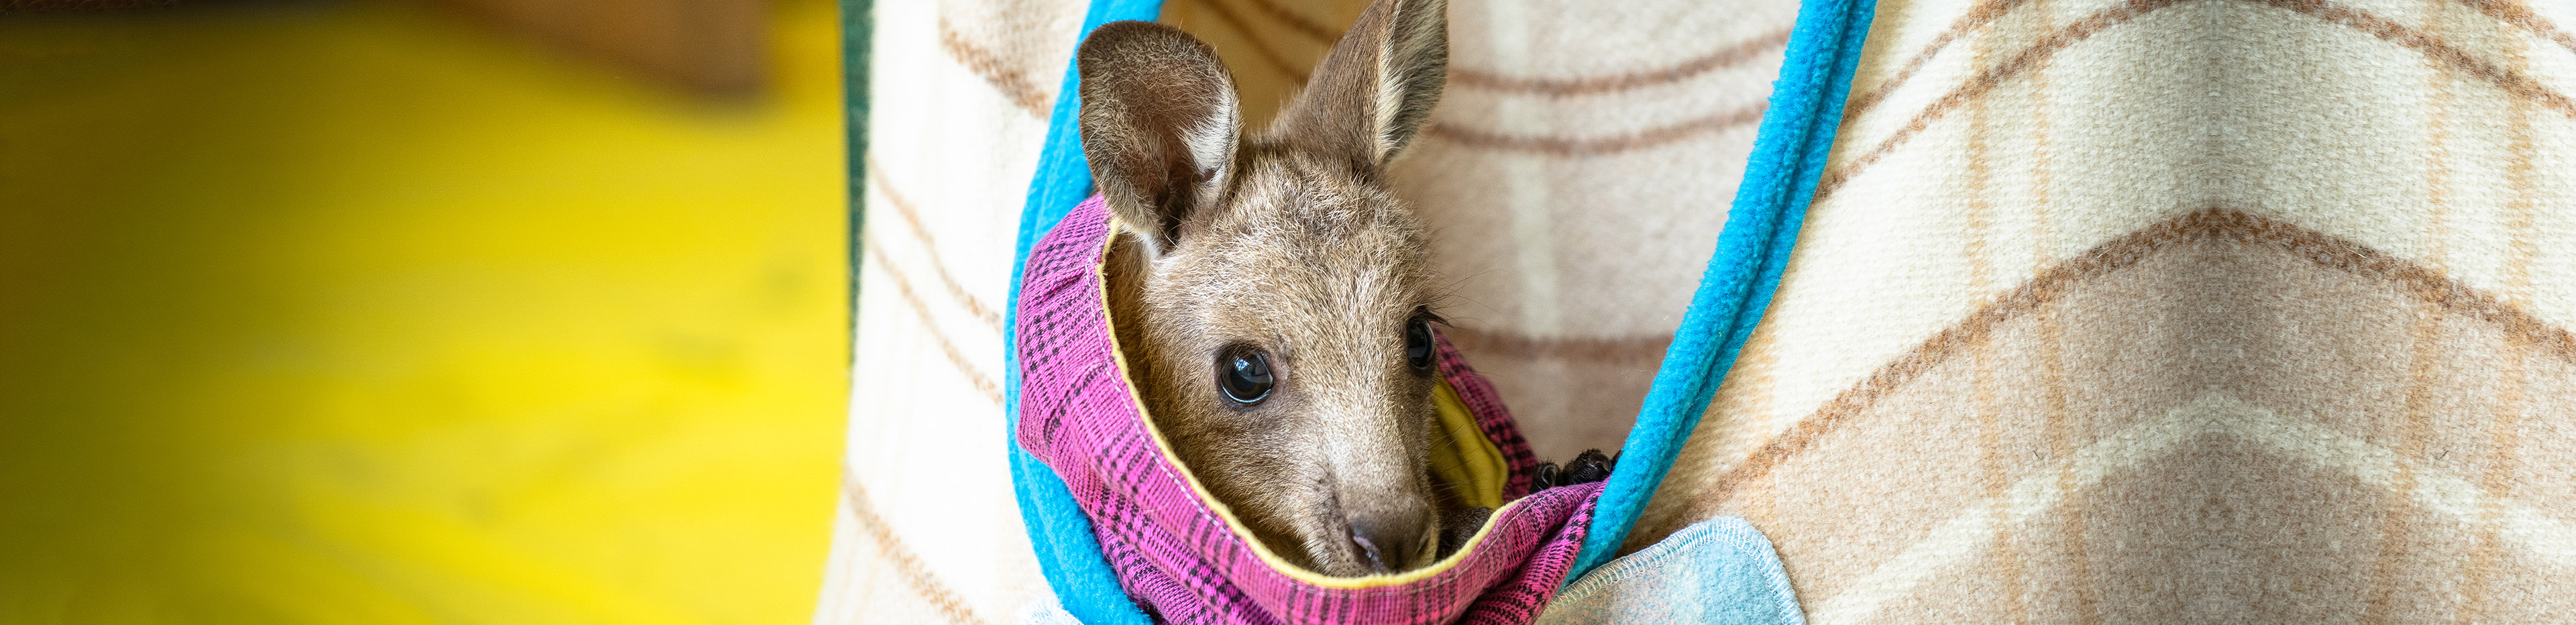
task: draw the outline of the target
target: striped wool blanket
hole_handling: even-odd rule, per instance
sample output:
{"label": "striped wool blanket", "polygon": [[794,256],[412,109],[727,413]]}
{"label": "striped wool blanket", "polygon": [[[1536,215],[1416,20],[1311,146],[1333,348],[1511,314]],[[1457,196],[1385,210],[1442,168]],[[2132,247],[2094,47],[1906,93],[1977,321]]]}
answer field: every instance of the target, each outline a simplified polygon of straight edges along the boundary
{"label": "striped wool blanket", "polygon": [[2569,623],[2576,596],[2576,380],[2576,220],[2576,4],[2509,0],[1880,0],[1832,154],[1771,304],[1628,544],[1636,549],[1709,516],[1743,515],[1773,541],[1812,623]]}
{"label": "striped wool blanket", "polygon": [[1033,249],[1025,271],[1017,326],[1023,378],[1019,443],[1056,471],[1091,518],[1106,557],[1132,597],[1168,623],[1408,624],[1532,622],[1566,576],[1581,542],[1600,485],[1584,484],[1529,492],[1536,462],[1491,388],[1445,340],[1439,342],[1438,370],[1451,393],[1489,444],[1505,478],[1483,485],[1507,501],[1459,552],[1423,570],[1353,578],[1326,577],[1286,564],[1262,545],[1175,460],[1145,414],[1117,351],[1103,294],[1103,265],[1116,230],[1103,201],[1096,196],[1075,209]]}

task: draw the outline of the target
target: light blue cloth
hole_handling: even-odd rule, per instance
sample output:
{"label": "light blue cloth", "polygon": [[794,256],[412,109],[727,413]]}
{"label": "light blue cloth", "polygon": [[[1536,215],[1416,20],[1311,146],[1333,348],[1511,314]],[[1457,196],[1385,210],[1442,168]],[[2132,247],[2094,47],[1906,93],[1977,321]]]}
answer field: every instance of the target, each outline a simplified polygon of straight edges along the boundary
{"label": "light blue cloth", "polygon": [[1018,622],[1022,625],[1085,625],[1063,609],[1053,604],[1044,604],[1033,607],[1024,613]]}
{"label": "light blue cloth", "polygon": [[1741,517],[1722,517],[1694,524],[1638,552],[1613,560],[1577,579],[1553,600],[1537,622],[1541,625],[1579,625],[1641,623],[1686,623],[1736,625],[1804,625],[1803,615],[1771,543]]}

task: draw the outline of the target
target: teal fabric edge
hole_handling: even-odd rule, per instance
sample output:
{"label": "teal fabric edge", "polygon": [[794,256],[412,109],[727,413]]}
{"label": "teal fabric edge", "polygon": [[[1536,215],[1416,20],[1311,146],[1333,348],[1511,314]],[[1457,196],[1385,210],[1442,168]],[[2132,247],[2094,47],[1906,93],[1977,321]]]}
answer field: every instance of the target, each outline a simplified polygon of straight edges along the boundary
{"label": "teal fabric edge", "polygon": [[1802,6],[1740,187],[1709,265],[1669,349],[1595,511],[1581,554],[1567,579],[1575,580],[1613,558],[1703,414],[1721,380],[1765,310],[1785,268],[1807,208],[1827,161],[1874,11],[1875,0],[1809,0]]}
{"label": "teal fabric edge", "polygon": [[[847,269],[846,304],[848,329],[854,337],[857,329],[861,263],[863,250],[864,201],[866,173],[863,155],[867,153],[873,25],[873,0],[841,0],[839,5],[842,34],[842,52],[845,107],[845,168],[848,173],[845,191],[845,241]],[[857,356],[853,340],[846,355],[848,365],[855,365]]]}
{"label": "teal fabric edge", "polygon": [[[1080,510],[1067,485],[1049,468],[1016,443],[1022,377],[1016,355],[1016,330],[1004,333],[1006,446],[1018,506],[1042,571],[1063,610],[1078,621],[1094,625],[1150,625],[1151,621],[1124,591],[1103,554],[1088,517]],[[1048,130],[1018,227],[1005,327],[1015,328],[1024,265],[1034,243],[1055,227],[1071,209],[1092,194],[1093,180],[1080,144],[1078,118],[1080,108],[1078,64],[1068,63],[1051,113]],[[1162,0],[1093,0],[1075,40],[1067,43],[1075,46],[1100,25],[1119,20],[1154,20],[1160,13]]]}

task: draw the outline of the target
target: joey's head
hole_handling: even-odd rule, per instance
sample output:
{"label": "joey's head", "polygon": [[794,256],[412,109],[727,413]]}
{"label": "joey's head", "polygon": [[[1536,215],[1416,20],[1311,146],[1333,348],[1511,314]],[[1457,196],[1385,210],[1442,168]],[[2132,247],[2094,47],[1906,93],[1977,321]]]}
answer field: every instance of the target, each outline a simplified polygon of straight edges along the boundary
{"label": "joey's head", "polygon": [[1424,233],[1412,213],[1387,190],[1387,166],[1415,134],[1440,93],[1447,59],[1444,0],[1377,0],[1326,57],[1307,86],[1261,133],[1243,133],[1232,78],[1207,46],[1175,28],[1141,21],[1102,26],[1080,47],[1081,136],[1099,188],[1125,233],[1111,266],[1113,306],[1141,318],[1121,318],[1121,335],[1153,416],[1184,464],[1275,553],[1327,575],[1357,575],[1417,568],[1434,560],[1440,527],[1426,465],[1433,429],[1432,279],[1426,266]]}

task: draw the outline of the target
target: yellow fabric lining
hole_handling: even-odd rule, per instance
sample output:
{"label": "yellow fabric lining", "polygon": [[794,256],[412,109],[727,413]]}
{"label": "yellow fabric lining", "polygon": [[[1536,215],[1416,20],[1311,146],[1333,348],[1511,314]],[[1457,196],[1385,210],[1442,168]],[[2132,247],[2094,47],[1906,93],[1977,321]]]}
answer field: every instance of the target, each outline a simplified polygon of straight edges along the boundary
{"label": "yellow fabric lining", "polygon": [[[1253,551],[1267,566],[1304,583],[1331,589],[1359,589],[1404,585],[1431,577],[1458,565],[1494,528],[1493,520],[1501,519],[1518,500],[1495,507],[1483,526],[1454,553],[1426,567],[1399,573],[1353,577],[1329,576],[1287,562],[1255,537],[1227,505],[1213,497],[1191,470],[1173,455],[1171,443],[1154,423],[1137,387],[1126,384],[1130,400],[1156,444],[1157,452],[1176,467],[1199,500],[1227,523],[1229,529]],[[1444,432],[1462,423],[1473,436],[1449,436],[1452,442],[1460,440],[1480,441],[1483,453],[1491,453],[1490,491],[1475,476],[1475,464],[1483,462],[1477,450],[1435,445],[1433,451],[1435,465],[1444,448],[1457,459],[1476,494],[1491,493],[1491,499],[1500,500],[1504,465],[1499,450],[1476,426],[1472,415],[1444,379],[1439,382],[1434,397]],[[1131,370],[1115,328],[1114,309],[1109,306],[1106,263],[1113,261],[1117,237],[1127,226],[1112,216],[1095,271],[1102,315],[1112,346],[1112,354],[1122,381],[1132,381]]]}
{"label": "yellow fabric lining", "polygon": [[1446,380],[1439,380],[1433,395],[1440,428],[1430,452],[1430,467],[1436,488],[1457,488],[1466,495],[1465,500],[1471,506],[1500,507],[1507,469],[1502,453],[1481,428],[1474,414],[1464,405],[1463,400]]}

